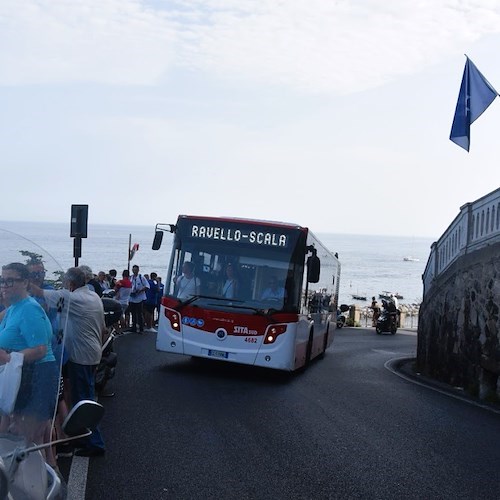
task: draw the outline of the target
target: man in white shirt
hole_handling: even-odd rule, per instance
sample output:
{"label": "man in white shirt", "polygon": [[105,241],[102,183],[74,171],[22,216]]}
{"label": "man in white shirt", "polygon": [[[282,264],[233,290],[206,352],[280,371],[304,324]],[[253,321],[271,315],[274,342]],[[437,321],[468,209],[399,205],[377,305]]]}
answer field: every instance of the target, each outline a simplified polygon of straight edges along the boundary
{"label": "man in white shirt", "polygon": [[131,280],[132,286],[129,301],[129,307],[132,318],[132,322],[131,331],[135,333],[137,332],[137,326],[139,329],[138,333],[144,333],[144,326],[143,303],[146,299],[146,291],[149,287],[149,284],[145,277],[139,274],[139,266],[135,265],[132,268],[132,273]]}
{"label": "man in white shirt", "polygon": [[[66,272],[64,279],[65,290],[45,290],[32,286],[32,293],[44,297],[49,308],[61,307],[63,318],[67,310],[68,319],[64,335],[64,348],[68,356],[68,360],[66,364],[70,385],[70,391],[73,406],[83,399],[95,400],[95,370],[101,359],[102,351],[102,336],[105,331],[104,307],[101,298],[86,286],[86,273],[81,269],[73,267]],[[100,456],[105,454],[105,444],[97,427],[85,441],[85,446],[74,454],[81,456]]]}
{"label": "man in white shirt", "polygon": [[397,298],[395,294],[391,294],[390,297],[394,304],[396,309],[399,309],[399,303]]}
{"label": "man in white shirt", "polygon": [[262,295],[261,300],[283,300],[285,295],[285,291],[283,287],[279,287],[278,284],[277,278],[273,276],[269,281],[269,287],[265,289]]}
{"label": "man in white shirt", "polygon": [[400,316],[399,303],[396,294],[391,294],[390,298],[391,300],[394,304],[396,311],[397,314],[396,319],[397,323],[397,327],[400,327]]}
{"label": "man in white shirt", "polygon": [[200,280],[194,276],[194,265],[191,261],[187,261],[183,263],[182,272],[184,273],[176,279],[175,285],[176,297],[182,300],[187,299],[194,295],[199,295],[200,291]]}

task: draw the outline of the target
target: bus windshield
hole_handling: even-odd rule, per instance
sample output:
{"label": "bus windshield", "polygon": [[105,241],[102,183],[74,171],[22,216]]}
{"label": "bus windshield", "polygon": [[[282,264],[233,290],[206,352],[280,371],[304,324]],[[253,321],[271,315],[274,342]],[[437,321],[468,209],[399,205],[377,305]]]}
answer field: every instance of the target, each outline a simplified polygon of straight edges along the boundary
{"label": "bus windshield", "polygon": [[183,303],[193,303],[202,307],[225,310],[238,309],[247,309],[251,311],[258,311],[272,309],[277,311],[298,312],[300,306],[302,279],[304,264],[304,242],[307,235],[303,229],[294,227],[251,224],[239,221],[210,221],[187,218],[178,221],[173,253],[169,273],[167,294],[177,298]]}

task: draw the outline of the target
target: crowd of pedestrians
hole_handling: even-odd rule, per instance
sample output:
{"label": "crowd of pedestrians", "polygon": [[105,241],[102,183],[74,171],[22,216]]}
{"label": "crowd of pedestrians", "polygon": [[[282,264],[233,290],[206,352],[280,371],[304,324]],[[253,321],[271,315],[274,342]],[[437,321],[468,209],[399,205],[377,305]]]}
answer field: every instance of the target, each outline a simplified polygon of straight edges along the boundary
{"label": "crowd of pedestrians", "polygon": [[122,318],[117,329],[118,333],[129,332],[141,334],[145,332],[156,332],[157,319],[164,288],[161,278],[155,273],[141,275],[139,266],[135,265],[132,268],[132,274],[127,270],[122,271],[122,279],[116,280],[117,270],[111,269],[108,274],[100,270],[96,277],[88,268],[88,284],[100,297],[104,294],[113,298],[121,304],[123,313]]}
{"label": "crowd of pedestrians", "polygon": [[[121,279],[117,279],[117,271],[112,269],[107,273],[100,271],[95,275],[87,265],[72,267],[64,274],[62,288],[56,289],[45,281],[45,270],[42,260],[30,260],[27,264],[13,263],[3,266],[0,281],[0,365],[10,362],[12,351],[22,352],[24,357],[23,380],[13,412],[0,416],[0,432],[13,432],[36,444],[41,444],[65,437],[61,425],[70,408],[85,399],[97,400],[95,385],[95,372],[101,360],[103,341],[108,334],[102,296],[112,297],[120,303],[122,315],[120,322],[115,327],[118,333],[155,331],[160,302],[163,294],[163,284],[155,272],[142,275],[137,265],[132,266],[132,275],[124,269]],[[44,459],[57,471],[57,457],[67,453],[89,457],[105,455],[106,446],[100,430],[96,427],[91,436],[73,445],[62,445],[56,450],[47,448]]]}

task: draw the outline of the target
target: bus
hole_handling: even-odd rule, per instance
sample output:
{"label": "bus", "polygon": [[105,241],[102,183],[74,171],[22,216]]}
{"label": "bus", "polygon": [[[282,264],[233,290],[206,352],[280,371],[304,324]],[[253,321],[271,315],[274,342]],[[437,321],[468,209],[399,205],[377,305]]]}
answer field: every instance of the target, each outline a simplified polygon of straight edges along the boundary
{"label": "bus", "polygon": [[176,224],[156,224],[153,250],[160,249],[164,232],[170,232],[174,234],[169,266],[160,307],[156,345],[157,350],[189,356],[207,358],[288,371],[293,371],[308,365],[312,359],[322,356],[331,343],[335,332],[339,290],[340,266],[337,254],[330,252],[313,234],[309,229],[296,224],[235,218],[180,215]]}

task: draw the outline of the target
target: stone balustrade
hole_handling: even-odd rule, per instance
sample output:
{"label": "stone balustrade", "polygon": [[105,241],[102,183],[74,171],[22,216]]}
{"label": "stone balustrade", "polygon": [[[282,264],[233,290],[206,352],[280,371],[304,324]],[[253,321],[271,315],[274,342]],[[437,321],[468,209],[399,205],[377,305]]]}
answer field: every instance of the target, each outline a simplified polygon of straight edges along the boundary
{"label": "stone balustrade", "polygon": [[460,212],[439,240],[432,245],[431,252],[423,277],[424,293],[419,316],[418,333],[417,366],[422,373],[453,385],[462,387],[469,392],[482,398],[500,399],[500,188],[474,202],[461,207]]}
{"label": "stone balustrade", "polygon": [[424,296],[431,288],[436,277],[442,273],[461,256],[484,247],[500,241],[500,187],[494,191],[475,201],[464,205],[460,208],[460,212],[440,238],[431,247],[431,252],[423,276]]}

